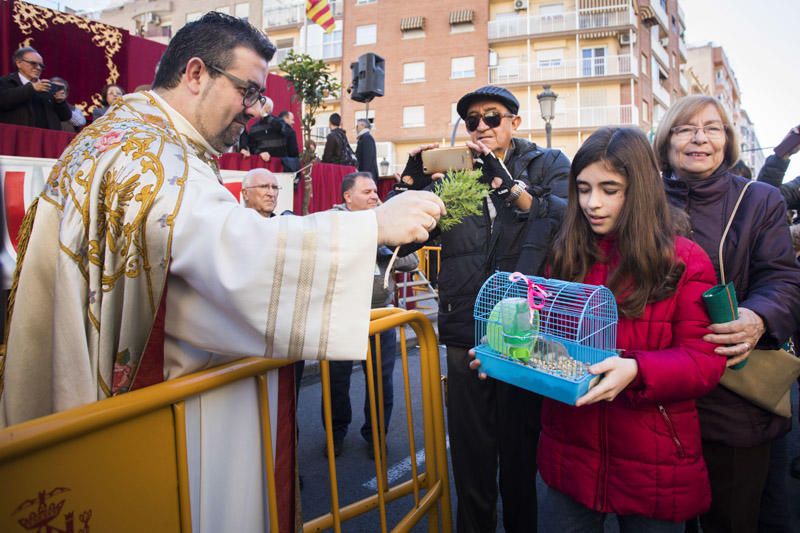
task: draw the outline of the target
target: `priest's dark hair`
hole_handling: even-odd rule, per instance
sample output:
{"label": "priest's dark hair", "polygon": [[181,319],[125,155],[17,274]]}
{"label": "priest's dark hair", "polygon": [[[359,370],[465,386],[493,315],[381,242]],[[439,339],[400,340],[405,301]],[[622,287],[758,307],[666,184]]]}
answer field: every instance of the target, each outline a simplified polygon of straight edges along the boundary
{"label": "priest's dark hair", "polygon": [[[153,83],[153,89],[171,89],[178,86],[189,60],[194,57],[202,59],[204,63],[225,70],[230,66],[234,57],[233,52],[236,47],[249,48],[269,62],[276,51],[275,45],[260,31],[244,20],[212,10],[199,19],[183,26],[171,40],[160,61]],[[209,69],[210,77],[218,77],[219,73]]]}

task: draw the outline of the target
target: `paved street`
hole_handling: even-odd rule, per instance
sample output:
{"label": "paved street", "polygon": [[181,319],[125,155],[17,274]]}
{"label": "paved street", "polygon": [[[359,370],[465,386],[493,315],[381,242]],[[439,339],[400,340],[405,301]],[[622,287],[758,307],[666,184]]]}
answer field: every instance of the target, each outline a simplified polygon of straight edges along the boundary
{"label": "paved street", "polygon": [[[300,472],[303,477],[302,506],[304,521],[330,511],[328,463],[323,456],[324,435],[320,412],[321,385],[317,374],[310,372],[304,379],[300,395],[298,414],[300,433],[298,456]],[[351,385],[351,400],[353,408],[353,422],[345,440],[343,453],[337,460],[340,505],[350,503],[375,493],[376,488],[374,464],[367,456],[366,445],[359,432],[363,419],[362,409],[365,392],[365,383],[359,366],[353,373]],[[410,478],[409,450],[406,438],[406,411],[402,395],[402,368],[399,358],[395,367],[395,403],[387,443],[390,480],[403,481]],[[422,419],[419,403],[419,354],[417,349],[409,349],[410,381],[412,385],[413,415],[415,422],[416,448],[419,468],[424,470],[424,454],[421,441]],[[347,522],[342,526],[344,532],[369,533],[380,531],[378,512],[374,511],[358,518]],[[386,519],[390,530],[410,508],[411,497],[390,504]],[[800,531],[800,480],[789,478],[790,501],[795,502],[793,531]],[[800,433],[795,422],[789,441],[790,458],[800,454]],[[427,524],[423,522],[413,530],[420,532],[427,531]],[[443,347],[440,352],[442,372],[446,371]],[[613,521],[605,529],[610,533],[618,531]],[[797,386],[793,391],[793,401],[797,413]],[[455,496],[451,473],[451,493],[455,504]],[[498,520],[503,521],[498,508]],[[497,531],[504,531],[501,525]]]}

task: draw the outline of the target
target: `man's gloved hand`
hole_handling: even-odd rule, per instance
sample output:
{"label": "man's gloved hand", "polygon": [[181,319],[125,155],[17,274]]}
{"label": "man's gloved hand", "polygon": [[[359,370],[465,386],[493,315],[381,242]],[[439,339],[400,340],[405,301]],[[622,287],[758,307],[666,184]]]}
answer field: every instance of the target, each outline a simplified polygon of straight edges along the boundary
{"label": "man's gloved hand", "polygon": [[423,169],[421,152],[409,156],[407,163],[401,174],[401,181],[395,186],[396,190],[405,187],[405,190],[421,190],[428,186],[432,182],[430,175],[425,175]]}
{"label": "man's gloved hand", "polygon": [[502,199],[508,198],[515,183],[505,166],[492,152],[480,155],[482,175],[478,181],[491,185],[496,178],[502,181],[498,187],[493,187],[492,194]]}
{"label": "man's gloved hand", "polygon": [[434,149],[439,147],[439,143],[430,143],[432,144],[421,145],[410,152],[407,163],[394,187],[395,192],[404,192],[408,190],[422,190],[428,187],[436,176],[424,174],[421,153],[426,150]]}

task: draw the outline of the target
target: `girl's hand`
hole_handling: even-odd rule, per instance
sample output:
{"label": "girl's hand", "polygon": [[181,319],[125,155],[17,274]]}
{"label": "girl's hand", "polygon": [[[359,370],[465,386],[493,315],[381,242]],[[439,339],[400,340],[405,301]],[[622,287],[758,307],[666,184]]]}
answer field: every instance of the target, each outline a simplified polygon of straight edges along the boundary
{"label": "girl's hand", "polygon": [[468,352],[469,357],[473,360],[469,364],[469,368],[472,370],[478,371],[478,375],[479,379],[484,380],[488,378],[487,374],[483,373],[479,369],[481,362],[475,358],[476,356],[474,349],[470,349]]}
{"label": "girl's hand", "polygon": [[723,355],[729,358],[726,365],[730,367],[739,363],[747,358],[765,332],[764,322],[758,314],[746,308],[738,307],[739,319],[725,323],[711,324],[709,328],[713,333],[706,334],[703,338],[705,341],[721,345],[714,349],[717,354]]}
{"label": "girl's hand", "polygon": [[592,404],[602,400],[611,401],[634,380],[638,373],[638,364],[635,359],[613,356],[597,364],[593,365],[589,368],[589,372],[594,375],[605,374],[598,383],[576,402],[576,406],[580,406]]}

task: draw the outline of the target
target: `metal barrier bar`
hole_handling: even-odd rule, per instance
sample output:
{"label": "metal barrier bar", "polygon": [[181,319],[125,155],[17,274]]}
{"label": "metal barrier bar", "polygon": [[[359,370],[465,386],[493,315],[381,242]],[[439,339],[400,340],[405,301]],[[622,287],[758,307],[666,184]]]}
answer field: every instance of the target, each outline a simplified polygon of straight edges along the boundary
{"label": "metal barrier bar", "polygon": [[320,361],[321,378],[323,401],[323,413],[326,431],[326,447],[328,458],[329,475],[330,485],[332,525],[335,533],[341,533],[341,519],[339,506],[338,489],[336,472],[332,426],[331,392],[330,389],[330,367],[328,361]]}
{"label": "metal barrier bar", "polygon": [[181,533],[192,533],[191,510],[189,488],[189,479],[187,449],[187,441],[185,421],[185,403],[181,401],[172,405],[173,414],[175,423],[176,449],[178,468],[178,482],[181,522]]}
{"label": "metal barrier bar", "polygon": [[[438,344],[431,323],[422,313],[394,308],[372,310],[369,335],[376,337],[376,354],[369,353],[366,365],[366,381],[375,456],[377,493],[339,509],[335,460],[333,454],[330,388],[330,375],[327,363],[322,362],[323,409],[325,421],[332,503],[331,512],[308,521],[303,526],[304,533],[316,532],[333,527],[338,532],[343,522],[378,508],[380,516],[380,531],[387,531],[386,504],[409,494],[414,494],[414,506],[391,531],[396,532],[409,531],[421,520],[427,516],[429,532],[438,532],[441,524],[442,531],[452,531],[448,471],[447,467]],[[400,341],[407,423],[409,431],[409,445],[412,468],[411,479],[392,487],[388,486],[386,467],[386,451],[383,404],[380,332],[401,327]],[[406,337],[401,328],[406,325],[412,327],[416,334],[420,348],[420,375],[422,395],[422,417],[424,449],[426,456],[426,471],[419,474],[416,456]],[[377,386],[373,380],[373,374],[377,379]]]}
{"label": "metal barrier bar", "polygon": [[267,491],[269,510],[270,532],[279,532],[277,495],[274,472],[275,468],[272,441],[272,432],[270,418],[270,408],[266,375],[261,375],[257,376],[258,388],[258,394],[260,413],[262,435],[263,451],[266,471],[273,474],[266,476],[267,484]]}

